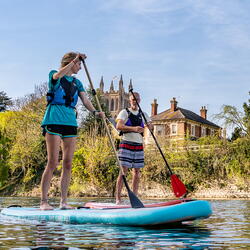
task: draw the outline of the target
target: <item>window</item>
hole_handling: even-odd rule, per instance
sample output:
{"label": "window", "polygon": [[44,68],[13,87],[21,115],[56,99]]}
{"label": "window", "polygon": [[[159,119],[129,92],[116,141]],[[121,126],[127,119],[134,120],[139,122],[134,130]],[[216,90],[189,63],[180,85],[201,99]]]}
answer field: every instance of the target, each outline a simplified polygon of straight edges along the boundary
{"label": "window", "polygon": [[206,128],[204,127],[202,127],[201,132],[201,136],[206,136]]}
{"label": "window", "polygon": [[191,136],[195,136],[195,125],[191,125]]}
{"label": "window", "polygon": [[212,136],[216,133],[214,133],[214,129],[211,129],[211,134]]}
{"label": "window", "polygon": [[110,111],[114,111],[115,110],[114,107],[114,99],[111,99],[111,106]]}
{"label": "window", "polygon": [[177,133],[177,124],[172,124],[171,127],[171,133],[172,135],[176,135]]}
{"label": "window", "polygon": [[160,125],[156,125],[155,127],[154,125],[154,130],[157,136],[160,136],[164,135],[164,126]]}

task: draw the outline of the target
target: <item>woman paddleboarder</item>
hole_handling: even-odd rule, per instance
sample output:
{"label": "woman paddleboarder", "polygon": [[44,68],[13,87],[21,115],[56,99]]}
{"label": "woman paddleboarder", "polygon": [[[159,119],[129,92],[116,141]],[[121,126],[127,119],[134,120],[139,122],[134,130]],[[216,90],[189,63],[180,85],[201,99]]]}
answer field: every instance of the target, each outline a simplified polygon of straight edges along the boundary
{"label": "woman paddleboarder", "polygon": [[60,209],[71,209],[72,207],[67,204],[67,195],[71,177],[72,161],[76,143],[77,133],[76,106],[78,98],[79,97],[86,108],[95,115],[102,117],[105,113],[96,111],[90,100],[88,98],[85,90],[80,80],[73,76],[79,72],[81,68],[81,59],[85,59],[86,55],[81,53],[69,52],[64,55],[61,61],[61,65],[58,71],[54,70],[50,71],[49,76],[47,99],[47,106],[44,117],[42,122],[43,134],[45,137],[47,149],[47,164],[42,176],[41,185],[41,198],[40,209],[45,210],[50,210],[54,208],[48,203],[48,193],[53,173],[59,163],[58,158],[59,158],[60,144],[62,147],[63,157],[61,178],[60,182],[61,192]]}

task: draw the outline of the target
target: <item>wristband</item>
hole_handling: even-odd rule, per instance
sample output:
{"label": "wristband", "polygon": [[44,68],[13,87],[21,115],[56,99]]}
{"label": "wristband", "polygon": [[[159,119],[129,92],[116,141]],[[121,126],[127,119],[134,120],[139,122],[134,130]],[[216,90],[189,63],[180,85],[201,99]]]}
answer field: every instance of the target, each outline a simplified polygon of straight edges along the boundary
{"label": "wristband", "polygon": [[100,112],[97,110],[93,110],[95,111],[92,111],[94,117],[96,114],[96,113]]}

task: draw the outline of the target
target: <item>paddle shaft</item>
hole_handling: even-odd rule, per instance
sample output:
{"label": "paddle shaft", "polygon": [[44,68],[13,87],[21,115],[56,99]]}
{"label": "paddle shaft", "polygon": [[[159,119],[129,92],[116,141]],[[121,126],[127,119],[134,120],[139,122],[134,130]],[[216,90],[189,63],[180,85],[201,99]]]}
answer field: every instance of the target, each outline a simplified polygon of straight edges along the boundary
{"label": "paddle shaft", "polygon": [[135,96],[133,92],[133,89],[128,90],[130,91],[136,101],[138,107],[140,112],[143,117],[146,124],[147,125],[150,132],[156,144],[158,149],[160,152],[161,156],[162,156],[167,167],[170,173],[170,175],[173,175],[173,173],[165,157],[157,140],[154,134],[149,127],[148,124],[147,120],[138,102],[136,97]]}
{"label": "paddle shaft", "polygon": [[[120,168],[122,175],[124,175],[124,172],[119,160],[118,155],[117,156],[115,145],[112,139],[107,123],[105,119],[105,117],[102,117],[103,122],[111,144],[116,158],[116,160]],[[103,112],[98,98],[95,90],[91,79],[85,62],[86,61],[82,60],[83,65],[88,79],[89,81],[92,92],[92,93],[95,97],[97,103],[98,109],[101,111],[99,112]]]}

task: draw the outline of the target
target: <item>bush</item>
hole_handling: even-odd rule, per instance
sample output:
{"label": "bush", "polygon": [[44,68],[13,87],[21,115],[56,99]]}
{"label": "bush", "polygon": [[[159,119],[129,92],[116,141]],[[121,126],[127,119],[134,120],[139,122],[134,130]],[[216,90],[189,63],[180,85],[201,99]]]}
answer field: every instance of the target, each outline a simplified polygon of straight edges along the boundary
{"label": "bush", "polygon": [[105,193],[113,196],[115,189],[115,181],[118,175],[119,171],[118,166],[117,168],[116,160],[113,154],[108,138],[106,137],[95,136],[94,134],[82,133],[79,138],[78,144],[78,148],[74,154],[72,174],[72,178],[73,182],[72,187],[82,186],[82,190],[76,190],[76,187],[74,192],[85,193],[89,186],[94,187],[94,195],[99,195]]}
{"label": "bush", "polygon": [[[171,144],[161,145],[163,149],[166,159],[169,164],[172,171],[180,176],[180,178],[190,191],[196,190],[200,185],[204,185],[210,187],[213,182],[229,183],[233,179],[237,180],[240,184],[244,179],[247,187],[247,183],[249,183],[250,165],[250,140],[246,138],[241,138],[233,143],[213,137],[205,137],[193,142],[186,142],[182,144],[170,145]],[[169,176],[167,168],[159,152],[156,152],[156,149],[149,148],[145,152],[145,159],[146,165],[142,172],[143,176],[145,182],[155,181],[164,185],[169,182]]]}

